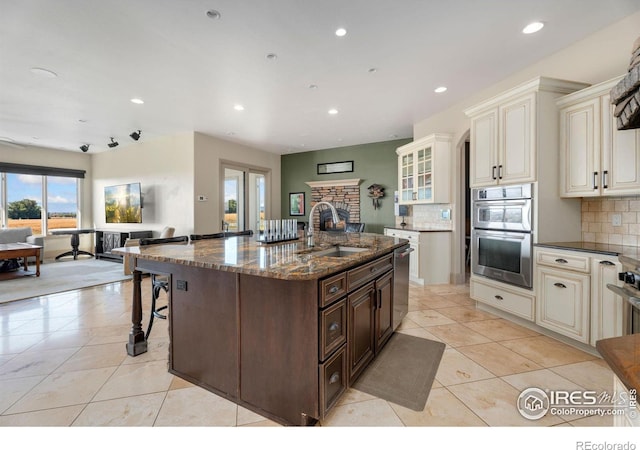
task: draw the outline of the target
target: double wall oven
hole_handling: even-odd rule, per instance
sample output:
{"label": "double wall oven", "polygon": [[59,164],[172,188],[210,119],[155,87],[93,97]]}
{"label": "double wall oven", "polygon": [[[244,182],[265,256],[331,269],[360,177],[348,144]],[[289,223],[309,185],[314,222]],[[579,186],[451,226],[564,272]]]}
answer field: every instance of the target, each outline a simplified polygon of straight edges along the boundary
{"label": "double wall oven", "polygon": [[472,189],[471,267],[474,274],[482,276],[532,290],[532,275],[533,267],[532,258],[533,242],[532,238],[533,192],[533,184],[480,188]]}

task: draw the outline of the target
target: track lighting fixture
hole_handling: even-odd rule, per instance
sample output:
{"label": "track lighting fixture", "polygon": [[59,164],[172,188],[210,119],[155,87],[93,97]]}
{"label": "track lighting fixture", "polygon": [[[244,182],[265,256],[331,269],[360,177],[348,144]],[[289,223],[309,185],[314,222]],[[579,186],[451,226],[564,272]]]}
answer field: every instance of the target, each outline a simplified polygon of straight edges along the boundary
{"label": "track lighting fixture", "polygon": [[134,132],[130,134],[130,136],[134,141],[138,141],[141,135],[141,130],[137,130],[137,133],[135,130]]}
{"label": "track lighting fixture", "polygon": [[82,151],[83,152],[87,152],[89,149],[89,144],[84,144],[79,147]]}
{"label": "track lighting fixture", "polygon": [[116,141],[115,141],[113,137],[111,137],[111,142],[107,144],[109,148],[113,148],[119,145],[120,144]]}

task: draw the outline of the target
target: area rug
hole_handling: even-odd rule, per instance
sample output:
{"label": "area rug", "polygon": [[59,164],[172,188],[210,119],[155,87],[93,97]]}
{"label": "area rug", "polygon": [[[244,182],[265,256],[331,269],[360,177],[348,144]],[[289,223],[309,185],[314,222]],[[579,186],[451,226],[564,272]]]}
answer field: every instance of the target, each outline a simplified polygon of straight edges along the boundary
{"label": "area rug", "polygon": [[353,388],[416,411],[422,411],[425,406],[438,368],[445,348],[444,343],[416,337],[395,332],[377,357],[355,382]]}
{"label": "area rug", "polygon": [[[0,273],[0,303],[46,295],[77,289],[131,279],[131,275],[125,275],[122,263],[91,259],[80,259],[71,261],[57,262],[47,262],[40,265],[40,276],[22,276],[19,272]],[[29,270],[35,273],[35,265],[29,265]]]}

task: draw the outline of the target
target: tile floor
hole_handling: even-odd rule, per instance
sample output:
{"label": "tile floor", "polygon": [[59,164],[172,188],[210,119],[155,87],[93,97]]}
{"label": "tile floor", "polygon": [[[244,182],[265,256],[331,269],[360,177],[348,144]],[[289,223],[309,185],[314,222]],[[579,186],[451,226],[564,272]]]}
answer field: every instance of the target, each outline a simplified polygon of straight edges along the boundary
{"label": "tile floor", "polygon": [[[0,305],[0,426],[10,427],[27,426],[137,426],[264,427],[278,424],[167,373],[168,332],[165,321],[159,321],[152,332],[147,353],[134,358],[127,356],[124,347],[130,327],[130,305],[131,285],[129,281]],[[532,386],[551,389],[586,389],[611,392],[613,374],[599,358],[477,309],[468,295],[468,286],[439,285],[427,287],[412,286],[410,290],[410,310],[398,332],[440,341],[447,344],[429,399],[423,411],[417,412],[352,389],[342,399],[322,425],[326,427],[364,426],[387,426],[400,427],[447,426],[495,427],[508,426],[611,426],[611,417],[546,416],[536,422],[523,419],[516,410],[516,399],[523,389]],[[146,312],[149,290],[146,278],[143,287]]]}

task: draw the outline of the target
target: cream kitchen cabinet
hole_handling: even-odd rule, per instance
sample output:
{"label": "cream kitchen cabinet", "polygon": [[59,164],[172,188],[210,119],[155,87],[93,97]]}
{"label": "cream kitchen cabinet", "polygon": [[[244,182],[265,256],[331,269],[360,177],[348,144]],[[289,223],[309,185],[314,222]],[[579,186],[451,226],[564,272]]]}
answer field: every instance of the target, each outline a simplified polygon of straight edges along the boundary
{"label": "cream kitchen cabinet", "polygon": [[451,148],[451,136],[446,134],[433,134],[400,147],[396,151],[398,158],[398,188],[400,204],[450,203],[450,170]]}
{"label": "cream kitchen cabinet", "polygon": [[591,332],[590,345],[595,346],[596,341],[607,338],[622,336],[624,332],[624,319],[623,315],[624,305],[624,300],[607,288],[607,284],[612,284],[622,286],[623,282],[618,279],[618,273],[622,272],[622,266],[617,257],[594,256],[592,259],[591,280]]}
{"label": "cream kitchen cabinet", "polygon": [[582,197],[616,195],[636,195],[640,187],[640,130],[617,130],[616,120],[613,114],[614,107],[610,102],[610,90],[622,77],[618,77],[565,96],[556,101],[560,112],[560,191],[562,197]]}
{"label": "cream kitchen cabinet", "polygon": [[557,116],[555,98],[585,88],[586,84],[539,77],[464,111],[471,120],[470,133],[470,186],[474,187],[531,182],[537,181],[540,176],[539,167],[545,174],[545,182],[547,172],[555,179],[555,167],[545,162],[549,158],[555,159],[555,150],[557,139],[557,120],[549,120]]}
{"label": "cream kitchen cabinet", "polygon": [[536,247],[534,251],[535,259],[535,272],[537,297],[536,304],[536,323],[540,326],[595,347],[596,340],[623,335],[623,300],[605,287],[609,283],[618,284],[617,275],[622,269],[617,257],[594,253]]}
{"label": "cream kitchen cabinet", "polygon": [[493,280],[484,277],[472,276],[470,280],[470,294],[471,298],[481,303],[527,320],[533,322],[535,318],[535,297],[532,291]]}
{"label": "cream kitchen cabinet", "polygon": [[538,282],[538,294],[536,324],[584,343],[589,343],[589,333],[590,279],[589,275],[566,270],[561,270],[545,267],[540,267],[535,271]]}
{"label": "cream kitchen cabinet", "polygon": [[413,251],[410,253],[409,266],[409,272],[410,280],[424,285],[424,280],[420,279],[420,234],[418,231],[402,230],[391,228],[385,228],[384,233],[385,235],[408,240],[410,246]]}
{"label": "cream kitchen cabinet", "polygon": [[426,231],[408,230],[385,227],[384,232],[385,235],[408,240],[410,246],[413,250],[410,255],[409,270],[410,280],[418,284],[422,285],[450,283],[451,261],[450,259],[451,231]]}

